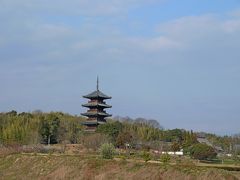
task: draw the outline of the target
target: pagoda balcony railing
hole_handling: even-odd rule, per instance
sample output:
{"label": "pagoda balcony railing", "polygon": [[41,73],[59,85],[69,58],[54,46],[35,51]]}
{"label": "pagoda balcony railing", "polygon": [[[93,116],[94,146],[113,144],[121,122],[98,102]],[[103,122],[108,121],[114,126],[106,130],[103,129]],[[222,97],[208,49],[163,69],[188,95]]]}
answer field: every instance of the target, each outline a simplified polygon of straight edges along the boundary
{"label": "pagoda balcony railing", "polygon": [[91,117],[86,120],[88,121],[105,121],[105,119],[103,118],[91,118]]}
{"label": "pagoda balcony railing", "polygon": [[88,112],[101,113],[106,113],[106,111],[94,110],[96,109],[92,110],[94,109],[86,111]]}
{"label": "pagoda balcony railing", "polygon": [[96,103],[107,104],[103,101],[95,100],[90,100],[92,101],[88,101],[88,103]]}

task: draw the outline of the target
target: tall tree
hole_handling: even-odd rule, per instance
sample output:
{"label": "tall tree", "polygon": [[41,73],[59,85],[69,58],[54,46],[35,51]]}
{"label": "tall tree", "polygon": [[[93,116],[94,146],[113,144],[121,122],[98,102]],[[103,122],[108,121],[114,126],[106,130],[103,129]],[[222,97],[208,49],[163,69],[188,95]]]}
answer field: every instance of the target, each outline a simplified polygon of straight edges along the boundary
{"label": "tall tree", "polygon": [[50,113],[41,119],[41,125],[40,132],[42,136],[44,143],[48,144],[49,146],[52,143],[57,143],[57,135],[60,123],[60,121],[57,115],[53,113]]}

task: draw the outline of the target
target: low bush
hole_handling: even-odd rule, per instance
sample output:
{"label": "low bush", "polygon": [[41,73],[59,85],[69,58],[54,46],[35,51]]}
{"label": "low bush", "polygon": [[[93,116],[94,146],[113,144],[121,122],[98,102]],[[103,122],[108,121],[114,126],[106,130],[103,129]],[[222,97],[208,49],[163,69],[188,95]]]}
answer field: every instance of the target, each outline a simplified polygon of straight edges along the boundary
{"label": "low bush", "polygon": [[149,152],[145,151],[144,150],[141,154],[141,156],[144,160],[146,162],[150,160],[151,160],[151,156]]}
{"label": "low bush", "polygon": [[164,163],[165,164],[169,163],[171,159],[170,155],[168,154],[162,154],[160,157],[160,161]]}
{"label": "low bush", "polygon": [[114,155],[115,151],[115,148],[113,144],[109,143],[105,143],[101,145],[100,150],[100,151],[102,158],[107,159],[112,159]]}

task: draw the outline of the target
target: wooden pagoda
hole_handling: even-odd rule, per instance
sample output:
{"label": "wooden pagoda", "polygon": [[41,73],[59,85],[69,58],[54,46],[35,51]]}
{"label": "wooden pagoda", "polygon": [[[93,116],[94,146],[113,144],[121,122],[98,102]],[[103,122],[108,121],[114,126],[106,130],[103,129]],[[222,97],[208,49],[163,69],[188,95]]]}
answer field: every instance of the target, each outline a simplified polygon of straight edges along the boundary
{"label": "wooden pagoda", "polygon": [[89,108],[87,112],[85,113],[81,113],[81,115],[88,117],[87,120],[83,123],[86,127],[86,131],[92,131],[94,132],[99,124],[107,123],[106,122],[106,117],[110,117],[111,115],[107,113],[104,109],[113,107],[111,106],[106,104],[105,101],[107,99],[111,99],[111,97],[106,95],[99,90],[99,82],[97,78],[97,90],[87,95],[86,95],[82,97],[89,99],[88,103],[81,105],[84,107],[85,107]]}

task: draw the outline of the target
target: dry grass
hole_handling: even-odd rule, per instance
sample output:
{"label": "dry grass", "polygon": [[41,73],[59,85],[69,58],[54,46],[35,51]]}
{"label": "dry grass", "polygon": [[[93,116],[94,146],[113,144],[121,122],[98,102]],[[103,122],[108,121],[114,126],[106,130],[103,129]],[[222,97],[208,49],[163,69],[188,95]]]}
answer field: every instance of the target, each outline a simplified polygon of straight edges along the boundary
{"label": "dry grass", "polygon": [[22,179],[26,180],[31,179],[38,179],[42,180],[49,179],[79,179],[90,180],[94,179],[98,180],[117,179],[126,179],[139,180],[144,179],[149,180],[154,179],[173,180],[171,179],[186,180],[223,180],[221,179],[231,180],[240,179],[240,172],[232,172],[219,169],[190,166],[183,166],[179,165],[175,166],[165,166],[158,164],[135,162],[130,162],[123,160],[118,161],[114,160],[104,160],[97,157],[84,155],[73,156],[64,155],[20,154],[13,154],[0,157],[0,180],[15,179]]}

